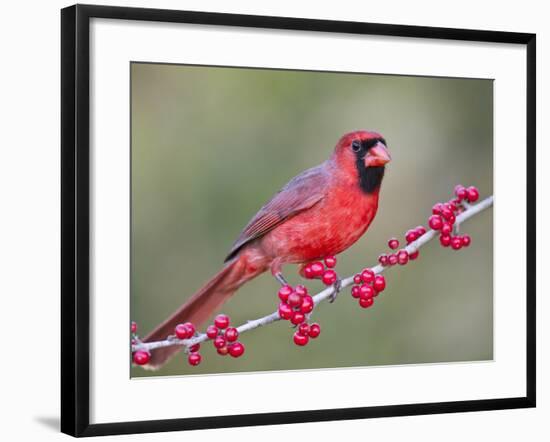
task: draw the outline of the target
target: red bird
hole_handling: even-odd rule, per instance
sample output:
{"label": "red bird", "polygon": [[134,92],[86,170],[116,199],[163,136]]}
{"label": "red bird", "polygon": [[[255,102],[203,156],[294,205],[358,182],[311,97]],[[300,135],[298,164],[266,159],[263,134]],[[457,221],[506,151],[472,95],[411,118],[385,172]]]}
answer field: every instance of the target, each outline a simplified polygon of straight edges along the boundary
{"label": "red bird", "polygon": [[[251,220],[234,243],[221,270],[173,314],[146,337],[145,342],[161,340],[174,333],[175,326],[179,323],[189,321],[198,326],[205,322],[215,310],[237,291],[243,284],[269,269],[281,284],[287,283],[282,274],[282,266],[289,263],[301,265],[300,274],[307,264],[330,255],[335,255],[347,249],[363,235],[376,215],[380,188],[386,164],[391,160],[384,138],[376,132],[356,131],[344,135],[338,142],[330,158],[319,166],[306,170],[288,182]],[[171,346],[153,350],[147,367],[157,369],[182,347]]]}

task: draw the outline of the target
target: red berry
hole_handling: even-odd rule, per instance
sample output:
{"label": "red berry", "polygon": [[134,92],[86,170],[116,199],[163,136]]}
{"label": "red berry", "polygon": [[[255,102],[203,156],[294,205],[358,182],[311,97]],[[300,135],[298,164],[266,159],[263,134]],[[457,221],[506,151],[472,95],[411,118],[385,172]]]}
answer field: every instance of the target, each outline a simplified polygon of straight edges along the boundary
{"label": "red berry", "polygon": [[299,325],[298,329],[298,333],[302,335],[307,336],[309,332],[310,327],[307,323],[303,323]]}
{"label": "red berry", "polygon": [[409,259],[409,255],[407,251],[403,249],[399,251],[397,255],[398,259],[398,264],[401,265],[405,265],[408,263]]}
{"label": "red berry", "polygon": [[310,264],[311,269],[313,273],[313,277],[317,278],[318,277],[322,276],[323,273],[325,269],[323,263],[319,262],[314,262]]}
{"label": "red berry", "polygon": [[418,239],[419,235],[416,229],[412,229],[407,231],[405,237],[406,241],[408,244]]}
{"label": "red berry", "polygon": [[239,342],[236,342],[228,346],[228,350],[230,355],[233,357],[237,358],[241,356],[245,353],[245,348],[243,344]]}
{"label": "red berry", "polygon": [[452,226],[450,223],[446,222],[442,224],[441,230],[441,234],[447,235],[451,234],[452,230]]}
{"label": "red berry", "polygon": [[308,292],[307,287],[306,287],[303,285],[297,285],[294,291],[301,297],[308,294]]}
{"label": "red berry", "polygon": [[316,338],[320,334],[321,330],[320,325],[316,323],[310,325],[308,336],[312,338]]}
{"label": "red berry", "polygon": [[398,259],[396,254],[390,254],[388,257],[388,263],[391,267],[392,266],[398,263]]}
{"label": "red berry", "polygon": [[439,239],[440,243],[443,247],[448,247],[451,243],[451,236],[449,235],[440,235]]}
{"label": "red berry", "polygon": [[440,215],[433,215],[429,217],[428,222],[429,226],[434,230],[438,230],[442,227],[443,223],[443,221]]}
{"label": "red berry", "polygon": [[374,299],[372,298],[360,298],[359,301],[359,305],[363,308],[367,308],[371,307],[374,303]]}
{"label": "red berry", "polygon": [[436,215],[440,215],[443,208],[443,204],[441,203],[436,203],[432,208],[432,214]]}
{"label": "red berry", "polygon": [[467,197],[468,201],[473,203],[479,199],[479,193],[478,189],[474,186],[470,186],[467,190]]}
{"label": "red berry", "polygon": [[398,248],[399,247],[399,243],[398,239],[394,238],[391,238],[388,242],[388,244],[389,248],[394,250]]}
{"label": "red berry", "polygon": [[175,333],[178,339],[187,339],[193,336],[194,332],[194,327],[192,328],[187,325],[189,323],[184,323],[186,324],[178,324],[175,328]]}
{"label": "red berry", "polygon": [[385,279],[383,275],[376,275],[373,285],[373,287],[377,292],[381,292],[385,289],[386,285],[386,283]]}
{"label": "red berry", "polygon": [[217,327],[221,329],[225,329],[229,325],[230,321],[230,319],[227,315],[223,314],[220,314],[215,317],[214,323]]}
{"label": "red berry", "polygon": [[355,284],[360,284],[362,281],[361,276],[360,274],[356,274],[355,276],[354,274],[354,278],[353,280]]}
{"label": "red berry", "polygon": [[387,266],[388,264],[388,256],[385,254],[381,254],[378,259],[378,262],[383,266]]}
{"label": "red berry", "polygon": [[304,267],[303,272],[306,279],[312,279],[315,277],[312,269],[310,264],[309,264]]}
{"label": "red berry", "polygon": [[278,294],[279,298],[284,302],[287,302],[288,298],[293,291],[292,287],[288,285],[284,285],[279,289]]}
{"label": "red berry", "polygon": [[324,260],[325,265],[329,268],[334,268],[336,265],[337,261],[335,257],[333,256],[327,256]]}
{"label": "red berry", "polygon": [[214,346],[219,349],[219,348],[226,346],[226,339],[222,336],[220,335],[215,338],[213,342]]}
{"label": "red berry", "polygon": [[293,307],[298,307],[302,302],[302,298],[298,293],[294,292],[288,297],[288,304]]}
{"label": "red berry", "polygon": [[213,325],[209,325],[206,330],[206,334],[210,339],[214,339],[218,334],[219,331],[217,327]]}
{"label": "red berry", "polygon": [[137,331],[137,323],[133,321],[131,323],[131,331],[132,333],[136,333]]}
{"label": "red berry", "polygon": [[335,283],[337,279],[337,275],[335,271],[331,269],[324,271],[322,278],[322,282],[326,285],[331,285]]}
{"label": "red berry", "polygon": [[227,328],[224,335],[227,342],[233,342],[237,340],[239,335],[239,333],[237,329],[233,327],[228,327],[230,328]]}
{"label": "red berry", "polygon": [[222,346],[224,347],[217,348],[216,350],[219,355],[223,356],[227,355],[229,351],[227,346]]}
{"label": "red berry", "polygon": [[190,322],[185,322],[187,323],[182,324],[190,330],[190,335],[193,336],[195,334],[196,330],[194,324]]}
{"label": "red berry", "polygon": [[418,237],[419,237],[425,234],[426,232],[426,228],[423,226],[418,226],[414,229],[417,233]]}
{"label": "red berry", "polygon": [[299,346],[305,346],[309,341],[309,337],[306,335],[304,335],[300,334],[298,331],[294,333],[293,338],[295,344]]}
{"label": "red berry", "polygon": [[200,348],[200,343],[197,343],[189,347],[189,352],[192,353],[198,352]]}
{"label": "red berry", "polygon": [[365,283],[370,283],[374,281],[375,276],[374,272],[370,269],[364,269],[361,273],[361,280]]}
{"label": "red berry", "polygon": [[445,203],[444,202],[444,207],[451,211],[452,211],[456,210],[456,206],[453,201],[454,200],[451,200]]}
{"label": "red berry", "polygon": [[305,295],[302,300],[301,306],[300,307],[300,311],[305,314],[309,313],[313,310],[314,306],[314,302],[313,298],[309,295]]}
{"label": "red berry", "polygon": [[415,260],[417,259],[419,255],[419,251],[418,250],[414,252],[409,254],[409,259],[411,260]]}
{"label": "red berry", "polygon": [[451,225],[455,223],[456,219],[456,216],[452,213],[447,217],[446,218],[446,219]]}
{"label": "red berry", "polygon": [[462,248],[462,241],[460,237],[456,236],[451,238],[451,246],[454,250],[458,250]]}
{"label": "red berry", "polygon": [[285,303],[280,303],[278,309],[279,316],[283,319],[288,320],[292,317],[293,311],[291,306]]}
{"label": "red berry", "polygon": [[467,196],[467,191],[465,187],[461,185],[456,185],[454,191],[456,192],[454,192],[456,196],[459,200],[462,200],[466,198]]}
{"label": "red berry", "polygon": [[305,321],[305,314],[300,311],[294,311],[291,318],[291,323],[295,325],[301,324],[301,323]]}
{"label": "red berry", "polygon": [[462,239],[462,244],[464,247],[468,247],[471,243],[471,238],[470,236],[466,234],[467,235],[463,235],[461,239]]}
{"label": "red berry", "polygon": [[453,214],[452,210],[446,207],[444,207],[441,215],[444,219],[449,220],[453,215]]}
{"label": "red berry", "polygon": [[144,365],[148,363],[151,357],[150,353],[146,351],[142,350],[139,350],[134,353],[133,354],[133,362],[137,365]]}
{"label": "red berry", "polygon": [[361,299],[365,298],[371,298],[375,296],[375,290],[372,285],[367,284],[363,284],[360,288],[360,297]]}
{"label": "red berry", "polygon": [[354,285],[351,290],[351,294],[353,298],[359,298],[360,296],[360,287],[358,285]]}
{"label": "red berry", "polygon": [[188,363],[193,366],[195,366],[199,365],[202,359],[201,355],[198,353],[193,352],[195,353],[190,353],[188,357]]}

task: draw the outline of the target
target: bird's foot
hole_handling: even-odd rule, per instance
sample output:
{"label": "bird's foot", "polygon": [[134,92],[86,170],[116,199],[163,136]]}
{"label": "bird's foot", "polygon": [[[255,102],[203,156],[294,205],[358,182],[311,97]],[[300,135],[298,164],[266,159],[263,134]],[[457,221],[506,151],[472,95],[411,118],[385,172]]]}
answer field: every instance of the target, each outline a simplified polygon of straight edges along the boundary
{"label": "bird's foot", "polygon": [[282,273],[279,272],[274,275],[277,280],[282,286],[289,285],[288,283],[282,274]]}
{"label": "bird's foot", "polygon": [[329,297],[329,302],[332,303],[335,301],[339,294],[342,289],[342,283],[341,279],[337,279],[335,283],[333,285],[334,290],[332,294]]}

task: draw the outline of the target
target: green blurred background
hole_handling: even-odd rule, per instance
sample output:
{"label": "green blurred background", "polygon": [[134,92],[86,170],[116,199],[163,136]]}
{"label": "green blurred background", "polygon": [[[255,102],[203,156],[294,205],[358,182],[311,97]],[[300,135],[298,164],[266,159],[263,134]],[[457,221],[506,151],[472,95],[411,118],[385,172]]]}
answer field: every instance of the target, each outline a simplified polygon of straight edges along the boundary
{"label": "green blurred background", "polygon": [[[163,320],[220,268],[231,245],[249,219],[281,186],[298,173],[327,159],[341,134],[356,129],[373,129],[385,136],[392,156],[382,187],[379,213],[368,231],[353,247],[339,256],[338,272],[347,276],[365,266],[375,264],[378,254],[387,249],[386,240],[395,235],[401,239],[407,229],[426,222],[433,203],[450,198],[455,183],[479,186],[482,197],[492,194],[493,179],[492,154],[492,80],[438,78],[132,63],[131,68],[132,156],[132,241],[131,318],[138,323],[142,336]],[[305,348],[294,346],[288,322],[280,322],[242,335],[247,352],[239,359],[217,356],[211,344],[203,345],[201,366],[189,367],[182,352],[156,373],[132,367],[131,376],[143,376],[297,369],[481,360],[493,358],[493,332],[492,257],[493,251],[492,210],[488,210],[466,223],[462,229],[473,236],[472,246],[459,252],[441,248],[435,241],[422,249],[419,260],[387,272],[388,287],[372,308],[363,311],[345,290],[334,304],[322,303],[312,318],[321,324],[322,334]],[[268,273],[245,285],[223,308],[236,325],[269,313],[276,309],[278,285]],[[299,282],[295,266],[287,266],[284,273],[293,284]],[[310,291],[318,292],[320,282],[309,282]]]}

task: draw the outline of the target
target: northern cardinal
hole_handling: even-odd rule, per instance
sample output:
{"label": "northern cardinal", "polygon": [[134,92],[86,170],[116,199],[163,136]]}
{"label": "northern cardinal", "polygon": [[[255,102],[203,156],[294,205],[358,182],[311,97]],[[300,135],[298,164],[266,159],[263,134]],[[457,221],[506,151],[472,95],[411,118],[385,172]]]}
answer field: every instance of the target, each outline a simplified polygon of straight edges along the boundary
{"label": "northern cardinal", "polygon": [[[179,323],[188,321],[198,326],[205,322],[215,310],[237,291],[243,284],[269,269],[281,284],[287,283],[282,274],[282,266],[288,263],[301,264],[301,273],[308,263],[344,251],[358,240],[365,232],[373,220],[377,212],[380,188],[386,165],[391,159],[384,138],[375,132],[361,130],[348,133],[341,137],[329,159],[320,165],[307,170],[292,179],[261,208],[251,220],[234,243],[221,270],[174,313],[144,338],[144,342],[162,340],[174,333],[175,326]],[[147,368],[156,369],[163,365],[170,357],[180,350],[181,346],[170,346],[153,350]]]}

